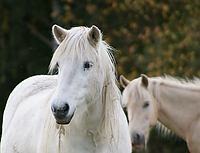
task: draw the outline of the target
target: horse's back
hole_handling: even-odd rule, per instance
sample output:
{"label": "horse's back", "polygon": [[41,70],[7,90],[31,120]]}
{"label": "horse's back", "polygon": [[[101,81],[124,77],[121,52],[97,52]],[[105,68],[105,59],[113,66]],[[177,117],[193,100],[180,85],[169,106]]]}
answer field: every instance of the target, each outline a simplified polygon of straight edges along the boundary
{"label": "horse's back", "polygon": [[55,87],[57,84],[57,76],[43,75],[37,75],[39,76],[35,76],[28,78],[17,85],[13,91],[11,93],[9,97],[5,108],[3,120],[3,132],[2,130],[3,134],[8,127],[14,115],[16,110],[22,102],[26,100],[26,99],[39,93],[46,90],[55,88]]}

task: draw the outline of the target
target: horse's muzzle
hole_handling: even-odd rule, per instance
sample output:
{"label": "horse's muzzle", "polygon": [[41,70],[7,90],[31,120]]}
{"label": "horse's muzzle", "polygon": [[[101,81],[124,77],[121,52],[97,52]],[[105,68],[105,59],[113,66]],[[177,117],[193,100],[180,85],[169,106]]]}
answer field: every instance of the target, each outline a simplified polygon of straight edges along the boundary
{"label": "horse's muzzle", "polygon": [[[72,118],[73,118],[74,113],[74,111],[72,115],[71,115],[67,118],[65,119],[67,120],[62,120],[56,119],[56,122],[58,124],[69,124],[70,123]],[[55,115],[53,116],[56,118]]]}
{"label": "horse's muzzle", "polygon": [[56,120],[56,123],[61,124],[69,124],[72,118],[73,118],[74,112],[73,110],[73,113],[69,113],[70,108],[68,103],[66,102],[59,103],[59,105],[55,105],[57,104],[53,101],[51,107],[52,112]]}
{"label": "horse's muzzle", "polygon": [[133,134],[131,135],[132,149],[134,150],[141,149],[144,145],[145,147],[145,136],[141,134],[135,133],[137,134]]}

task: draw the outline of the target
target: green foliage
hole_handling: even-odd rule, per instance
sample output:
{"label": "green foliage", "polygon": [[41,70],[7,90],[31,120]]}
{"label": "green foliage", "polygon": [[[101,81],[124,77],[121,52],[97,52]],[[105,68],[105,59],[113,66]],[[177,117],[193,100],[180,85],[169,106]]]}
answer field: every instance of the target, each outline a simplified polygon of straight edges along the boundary
{"label": "green foliage", "polygon": [[[196,0],[168,0],[164,1],[158,0],[83,0],[37,0],[33,1],[19,0],[0,0],[0,7],[0,82],[1,90],[0,97],[2,101],[0,107],[3,109],[9,94],[16,84],[29,76],[37,74],[46,74],[48,71],[48,65],[52,55],[52,49],[54,45],[52,40],[51,31],[52,24],[58,24],[67,28],[81,25],[86,26],[97,25],[102,31],[105,39],[108,43],[119,51],[114,55],[116,59],[118,74],[123,74],[129,79],[133,79],[137,77],[142,73],[152,76],[157,76],[167,74],[174,76],[191,78],[194,76],[200,77],[200,31],[200,24],[199,20],[200,10],[200,1]],[[149,152],[153,152],[151,148],[165,152],[155,144],[160,141],[156,139],[155,132],[150,140]],[[171,140],[163,143],[170,144]],[[184,152],[182,149],[175,152]],[[166,145],[162,148],[170,147]],[[178,148],[176,145],[174,148]]]}

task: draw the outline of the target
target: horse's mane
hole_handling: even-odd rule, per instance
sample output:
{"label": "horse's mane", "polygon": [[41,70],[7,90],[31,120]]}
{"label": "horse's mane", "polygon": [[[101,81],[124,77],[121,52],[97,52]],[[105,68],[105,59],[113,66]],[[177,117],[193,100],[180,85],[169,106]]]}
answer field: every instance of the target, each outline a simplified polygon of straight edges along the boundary
{"label": "horse's mane", "polygon": [[58,59],[62,59],[66,57],[70,54],[72,54],[78,57],[79,58],[81,58],[83,54],[87,54],[87,56],[90,56],[90,52],[87,52],[88,48],[92,49],[96,52],[98,57],[100,61],[100,66],[103,72],[103,76],[100,77],[104,77],[104,86],[101,92],[102,94],[102,99],[104,107],[103,109],[104,113],[102,116],[101,121],[99,124],[98,128],[98,132],[104,137],[105,137],[109,138],[110,142],[109,143],[114,140],[118,140],[118,138],[114,138],[114,137],[118,131],[119,123],[119,119],[118,115],[119,111],[118,108],[120,104],[121,96],[119,89],[117,85],[116,72],[115,65],[115,61],[112,54],[113,48],[109,46],[106,42],[100,39],[99,46],[97,50],[94,49],[90,44],[87,38],[87,34],[89,30],[89,28],[85,27],[76,27],[69,30],[68,31],[68,35],[58,47],[55,52],[52,59],[49,67],[49,71],[52,72],[54,69],[56,65]]}
{"label": "horse's mane", "polygon": [[[134,95],[135,99],[133,100],[138,101],[136,100],[144,97],[145,97],[145,93],[142,91],[144,91],[144,87],[142,86],[141,85],[141,77],[136,79],[135,79],[131,81],[131,86],[126,86],[128,87],[124,89],[130,91],[135,91],[130,93],[132,95]],[[122,106],[127,106],[127,103],[129,101],[124,101],[122,102],[127,102],[122,104],[124,105]]]}
{"label": "horse's mane", "polygon": [[173,77],[169,75],[165,75],[161,77],[155,77],[151,79],[158,80],[159,80],[160,84],[162,84],[176,87],[180,87],[180,85],[183,87],[188,86],[188,88],[196,87],[200,87],[200,79],[196,77],[194,77],[194,79],[183,78],[177,77]]}
{"label": "horse's mane", "polygon": [[[195,76],[193,80],[187,78],[183,79],[184,78],[173,77],[169,75],[163,75],[165,76],[157,77],[152,77],[148,79],[150,80],[149,83],[148,87],[151,91],[155,91],[155,88],[154,90],[152,84],[156,85],[156,91],[158,92],[154,93],[158,96],[159,96],[158,90],[159,92],[160,85],[170,86],[176,88],[182,88],[190,90],[195,90],[200,91],[200,79],[196,77]],[[136,91],[132,93],[131,93],[132,95],[133,93],[136,98],[135,100],[142,98],[145,96],[144,87],[141,83],[141,76],[140,78],[134,79],[134,84],[128,88],[131,88],[130,91]],[[126,106],[128,104],[122,104]]]}
{"label": "horse's mane", "polygon": [[[107,137],[108,136],[110,136],[109,140],[111,141],[109,143],[114,140],[114,142],[117,146],[118,142],[118,139],[119,137],[116,138],[114,134],[119,134],[119,129],[118,129],[120,125],[119,124],[119,112],[118,108],[120,107],[121,95],[118,87],[116,83],[117,83],[115,66],[114,63],[114,59],[113,57],[110,49],[113,49],[106,44],[104,44],[105,50],[107,47],[107,52],[109,57],[108,59],[110,64],[106,66],[107,65],[102,66],[108,68],[106,76],[106,83],[104,86],[103,93],[104,109],[104,113],[102,117],[102,119],[99,125],[99,128],[102,134]],[[104,62],[101,64],[105,64],[109,62],[105,62],[101,61]],[[101,59],[104,60],[106,59]]]}

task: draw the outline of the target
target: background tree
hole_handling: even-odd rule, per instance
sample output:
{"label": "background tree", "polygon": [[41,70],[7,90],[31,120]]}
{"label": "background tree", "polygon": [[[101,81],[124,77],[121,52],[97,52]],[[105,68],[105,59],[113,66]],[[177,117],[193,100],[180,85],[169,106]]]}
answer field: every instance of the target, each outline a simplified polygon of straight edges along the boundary
{"label": "background tree", "polygon": [[[200,64],[199,60],[200,56],[200,31],[200,24],[199,20],[200,12],[200,1],[196,0],[168,0],[164,1],[158,0],[84,0],[36,0],[32,1],[20,0],[16,1],[12,0],[1,0],[0,3],[0,88],[0,96],[1,100],[0,107],[2,112],[0,118],[2,119],[3,110],[5,106],[9,94],[18,83],[30,76],[38,74],[47,74],[49,62],[56,47],[55,43],[52,41],[51,28],[53,24],[58,24],[68,29],[72,27],[81,25],[86,26],[96,25],[102,30],[105,40],[119,52],[114,54],[116,59],[118,74],[123,74],[130,80],[140,76],[141,72],[151,77],[167,74],[177,77],[188,78],[195,76],[200,77]],[[176,137],[172,137],[165,139],[158,135],[155,129],[151,133],[148,152],[176,153],[188,152],[184,141]]]}

